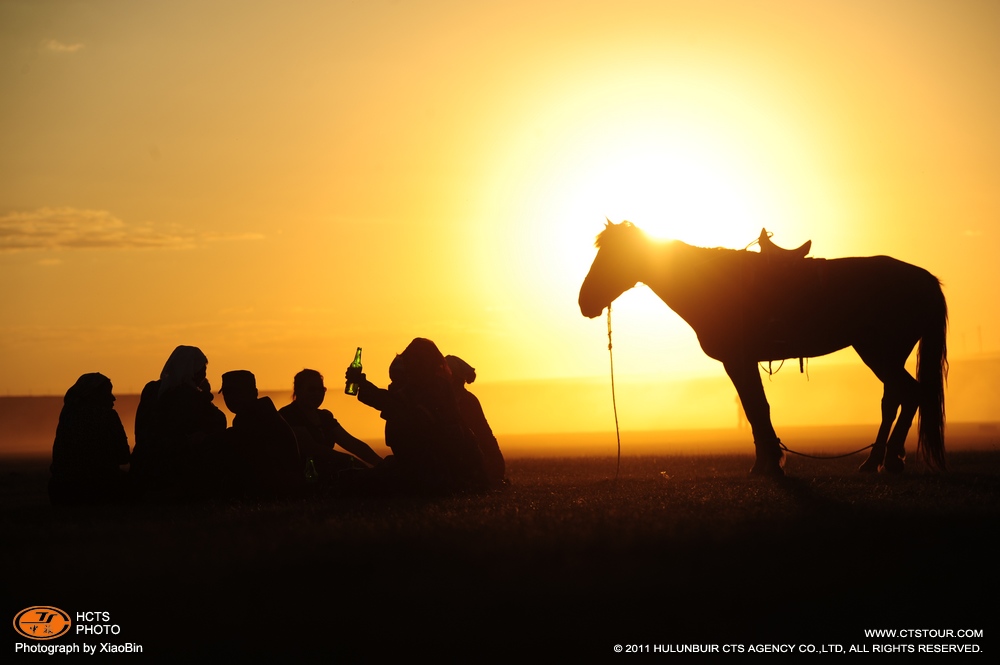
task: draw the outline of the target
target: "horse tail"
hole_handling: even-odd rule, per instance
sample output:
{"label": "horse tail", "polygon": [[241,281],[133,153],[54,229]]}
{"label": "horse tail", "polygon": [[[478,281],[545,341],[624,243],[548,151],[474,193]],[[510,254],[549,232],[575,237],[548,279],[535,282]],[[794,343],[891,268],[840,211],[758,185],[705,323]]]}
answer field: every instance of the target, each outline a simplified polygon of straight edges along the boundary
{"label": "horse tail", "polygon": [[946,337],[948,325],[947,304],[939,281],[934,278],[934,287],[931,296],[931,303],[924,333],[919,343],[917,358],[917,378],[921,391],[918,422],[918,448],[929,467],[938,470],[945,470],[944,428],[945,424],[945,399],[944,392],[948,369]]}

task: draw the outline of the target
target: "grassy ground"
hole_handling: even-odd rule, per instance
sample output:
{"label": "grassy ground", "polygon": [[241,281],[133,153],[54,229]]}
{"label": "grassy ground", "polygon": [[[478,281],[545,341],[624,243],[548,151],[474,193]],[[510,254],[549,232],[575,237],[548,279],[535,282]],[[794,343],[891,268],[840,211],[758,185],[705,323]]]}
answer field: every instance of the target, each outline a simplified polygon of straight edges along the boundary
{"label": "grassy ground", "polygon": [[[624,457],[618,481],[613,458],[517,459],[509,461],[510,490],[492,495],[435,499],[321,497],[276,503],[218,503],[55,509],[44,496],[47,459],[5,464],[0,527],[6,535],[4,597],[9,617],[27,606],[48,604],[70,611],[105,611],[120,635],[60,638],[82,642],[139,643],[147,656],[285,654],[367,662],[388,655],[430,655],[443,662],[538,657],[627,658],[613,651],[614,644],[769,644],[978,643],[984,650],[997,622],[980,608],[996,606],[997,579],[995,538],[1000,514],[1000,452],[954,453],[948,474],[925,474],[915,462],[901,478],[855,474],[858,459],[828,462],[794,459],[781,482],[748,479],[749,456]],[[984,629],[982,639],[865,639],[864,629]]]}

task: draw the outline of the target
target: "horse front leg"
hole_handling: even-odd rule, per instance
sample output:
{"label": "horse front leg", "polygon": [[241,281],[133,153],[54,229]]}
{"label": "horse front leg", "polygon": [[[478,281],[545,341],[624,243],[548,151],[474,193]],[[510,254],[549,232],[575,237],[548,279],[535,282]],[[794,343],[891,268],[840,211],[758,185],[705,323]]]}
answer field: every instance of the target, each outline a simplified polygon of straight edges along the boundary
{"label": "horse front leg", "polygon": [[766,398],[756,362],[738,361],[723,362],[726,371],[737,391],[753,433],[756,456],[755,462],[750,471],[750,475],[777,477],[783,476],[784,454],[781,447],[781,443],[773,428],[770,417],[770,408]]}

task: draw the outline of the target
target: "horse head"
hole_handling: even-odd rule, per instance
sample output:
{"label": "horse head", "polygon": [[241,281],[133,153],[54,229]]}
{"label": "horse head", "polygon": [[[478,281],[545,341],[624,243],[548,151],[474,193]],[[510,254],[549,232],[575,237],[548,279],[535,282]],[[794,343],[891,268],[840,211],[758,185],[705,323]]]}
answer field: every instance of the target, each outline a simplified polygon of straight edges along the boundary
{"label": "horse head", "polygon": [[595,318],[619,296],[627,290],[635,286],[640,279],[643,251],[648,244],[648,240],[642,231],[627,221],[617,224],[608,221],[604,230],[598,235],[595,244],[599,251],[581,288],[579,298],[580,313],[589,318]]}

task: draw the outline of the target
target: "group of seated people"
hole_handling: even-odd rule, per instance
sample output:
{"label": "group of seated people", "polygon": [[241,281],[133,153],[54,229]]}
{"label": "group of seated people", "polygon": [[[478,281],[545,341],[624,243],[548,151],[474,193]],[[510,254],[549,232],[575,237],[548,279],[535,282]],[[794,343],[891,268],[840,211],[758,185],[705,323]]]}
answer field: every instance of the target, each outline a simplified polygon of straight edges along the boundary
{"label": "group of seated people", "polygon": [[358,385],[358,400],[379,410],[385,422],[385,440],[392,453],[384,459],[367,444],[349,434],[327,410],[321,409],[326,391],[321,373],[308,368],[295,375],[292,402],[278,411],[270,397],[259,397],[254,374],[244,369],[224,373],[220,392],[234,419],[228,428],[226,415],[215,405],[206,375],[208,359],[196,346],[178,346],[169,357],[158,380],[149,382],[143,389],[135,417],[135,446],[130,452],[127,435],[115,409],[111,381],[100,373],[84,374],[66,393],[53,447],[49,495],[54,504],[127,501],[132,499],[232,497],[273,498],[299,495],[314,483],[349,492],[399,492],[442,493],[496,489],[505,485],[505,462],[477,398],[465,388],[475,379],[475,370],[459,357],[444,357],[432,341],[417,337],[389,365],[390,385],[384,389],[369,382],[360,367],[348,369],[345,379]]}

